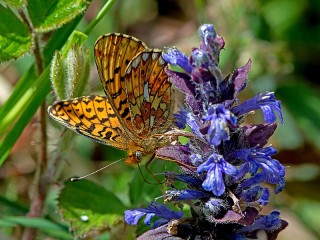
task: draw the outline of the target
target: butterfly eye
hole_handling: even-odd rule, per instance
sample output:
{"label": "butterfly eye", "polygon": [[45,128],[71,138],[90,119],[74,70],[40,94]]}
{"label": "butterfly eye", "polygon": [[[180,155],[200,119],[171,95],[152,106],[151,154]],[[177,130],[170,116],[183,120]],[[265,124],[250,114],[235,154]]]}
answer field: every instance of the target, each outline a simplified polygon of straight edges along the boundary
{"label": "butterfly eye", "polygon": [[138,159],[142,158],[143,155],[141,151],[137,151],[136,150],[135,155]]}

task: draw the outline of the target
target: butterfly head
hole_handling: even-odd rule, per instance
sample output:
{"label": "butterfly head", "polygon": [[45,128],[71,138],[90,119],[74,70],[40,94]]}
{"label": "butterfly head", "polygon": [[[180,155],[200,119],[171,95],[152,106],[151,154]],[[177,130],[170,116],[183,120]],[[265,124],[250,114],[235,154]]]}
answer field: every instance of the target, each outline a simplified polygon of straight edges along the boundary
{"label": "butterfly head", "polygon": [[127,164],[132,165],[136,165],[140,163],[143,157],[143,153],[140,151],[136,151],[130,154],[129,155],[125,161]]}

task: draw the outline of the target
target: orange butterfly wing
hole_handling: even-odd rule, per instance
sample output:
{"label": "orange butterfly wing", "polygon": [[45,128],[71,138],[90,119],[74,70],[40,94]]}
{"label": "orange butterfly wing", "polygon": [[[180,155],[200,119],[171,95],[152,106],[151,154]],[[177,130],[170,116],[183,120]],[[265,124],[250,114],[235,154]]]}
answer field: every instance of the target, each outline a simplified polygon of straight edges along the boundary
{"label": "orange butterfly wing", "polygon": [[127,140],[125,137],[125,133],[112,107],[105,96],[89,96],[85,97],[74,98],[69,100],[57,102],[49,107],[48,110],[49,115],[55,120],[66,127],[74,131],[90,138],[103,144],[109,145],[124,150],[128,150],[128,145]]}
{"label": "orange butterfly wing", "polygon": [[162,58],[160,50],[145,50],[137,55],[130,63],[126,71],[125,78],[127,97],[131,114],[132,126],[136,135],[142,138],[147,138],[155,134],[163,133],[168,129],[172,122],[173,102],[173,89],[166,73],[165,72],[166,63]]}
{"label": "orange butterfly wing", "polygon": [[95,56],[95,60],[100,78],[105,92],[120,121],[123,121],[127,128],[132,129],[130,116],[124,79],[126,69],[130,61],[139,53],[148,47],[141,41],[131,36],[116,33],[112,33],[100,37],[96,42],[94,49]]}

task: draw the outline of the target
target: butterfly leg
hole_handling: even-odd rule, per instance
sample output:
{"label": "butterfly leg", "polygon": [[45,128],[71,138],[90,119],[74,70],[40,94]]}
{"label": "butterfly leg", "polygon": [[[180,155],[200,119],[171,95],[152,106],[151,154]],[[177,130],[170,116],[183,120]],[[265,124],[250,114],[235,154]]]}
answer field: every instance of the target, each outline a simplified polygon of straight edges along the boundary
{"label": "butterfly leg", "polygon": [[[177,164],[181,167],[187,168],[186,169],[194,172],[195,170],[196,172],[196,167],[191,166],[187,164],[183,163],[178,160],[173,159],[162,156],[156,155],[156,153],[154,158],[158,158],[162,160],[167,161],[173,162]],[[150,161],[148,161],[147,166],[149,162]]]}
{"label": "butterfly leg", "polygon": [[150,163],[156,158],[156,154],[154,153],[150,158],[146,164],[146,169],[151,176],[156,180],[158,184],[161,184],[165,182],[166,181],[163,181],[156,177],[156,176],[149,167]]}

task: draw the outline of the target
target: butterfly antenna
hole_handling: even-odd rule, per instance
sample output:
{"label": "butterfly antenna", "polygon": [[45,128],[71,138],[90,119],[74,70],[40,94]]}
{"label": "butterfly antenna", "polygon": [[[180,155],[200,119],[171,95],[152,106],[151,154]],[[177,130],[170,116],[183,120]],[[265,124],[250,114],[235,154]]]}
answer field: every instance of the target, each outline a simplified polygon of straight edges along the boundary
{"label": "butterfly antenna", "polygon": [[124,160],[124,158],[122,158],[105,166],[95,171],[85,175],[81,177],[74,177],[69,180],[71,181],[78,181],[82,179],[87,178],[87,177],[97,173],[117,163]]}

